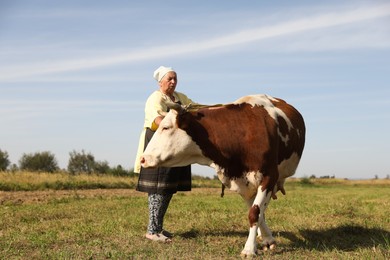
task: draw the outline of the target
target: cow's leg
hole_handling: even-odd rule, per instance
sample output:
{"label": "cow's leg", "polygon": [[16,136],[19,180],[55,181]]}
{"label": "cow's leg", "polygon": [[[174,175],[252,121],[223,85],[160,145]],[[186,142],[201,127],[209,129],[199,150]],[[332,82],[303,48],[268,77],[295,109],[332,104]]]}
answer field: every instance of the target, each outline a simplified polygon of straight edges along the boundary
{"label": "cow's leg", "polygon": [[271,249],[271,250],[275,248],[276,244],[274,237],[273,238],[272,233],[266,224],[265,215],[265,211],[271,201],[271,197],[278,191],[278,187],[275,186],[273,192],[269,192],[266,196],[266,200],[264,204],[264,211],[261,211],[260,214],[258,222],[259,227],[258,228],[258,236],[262,238],[262,249],[265,250]]}
{"label": "cow's leg", "polygon": [[269,229],[265,224],[264,215],[265,210],[271,198],[272,192],[266,189],[262,190],[261,186],[259,186],[258,191],[255,197],[249,212],[248,219],[249,217],[250,226],[248,238],[245,244],[245,246],[241,254],[247,256],[252,255],[256,255],[257,248],[256,235],[259,226],[260,227],[262,238],[263,236],[263,244],[267,244],[270,245],[274,243],[274,239]]}
{"label": "cow's leg", "polygon": [[[255,198],[255,195],[252,199],[248,200],[246,200],[248,208],[248,210],[250,210],[254,202]],[[260,226],[258,226],[257,231],[257,237],[260,238],[262,237],[261,232]]]}
{"label": "cow's leg", "polygon": [[261,216],[259,219],[259,227],[262,239],[262,249],[265,251],[269,249],[273,250],[276,246],[276,243],[274,238],[272,235],[272,233],[266,224],[265,218],[265,214],[264,213],[262,218]]}

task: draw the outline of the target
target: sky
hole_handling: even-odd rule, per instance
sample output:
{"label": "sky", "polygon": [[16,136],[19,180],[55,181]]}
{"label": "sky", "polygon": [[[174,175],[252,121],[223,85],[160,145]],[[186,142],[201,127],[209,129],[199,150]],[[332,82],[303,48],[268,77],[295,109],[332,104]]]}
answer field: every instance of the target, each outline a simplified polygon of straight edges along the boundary
{"label": "sky", "polygon": [[[0,0],[0,150],[8,152],[11,163],[17,164],[23,154],[48,151],[54,154],[61,168],[66,168],[71,151],[92,153],[97,161],[107,161],[112,167],[119,165],[132,170],[144,116],[144,105],[147,97],[159,87],[151,75],[161,65],[174,67],[178,74],[177,91],[183,92],[193,100],[203,104],[229,103],[243,96],[253,94],[266,94],[284,99],[298,109],[304,117],[307,130],[305,150],[295,177],[326,176],[354,179],[386,178],[390,173],[389,159],[390,131],[390,1],[333,0],[327,1],[246,1],[104,1]],[[212,177],[215,173],[210,167],[194,165],[193,174]]]}

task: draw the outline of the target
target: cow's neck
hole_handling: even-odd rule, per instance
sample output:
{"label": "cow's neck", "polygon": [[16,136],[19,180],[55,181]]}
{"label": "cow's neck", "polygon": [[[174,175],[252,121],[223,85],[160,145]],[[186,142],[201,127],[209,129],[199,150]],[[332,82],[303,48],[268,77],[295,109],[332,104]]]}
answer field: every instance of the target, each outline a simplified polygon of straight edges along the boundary
{"label": "cow's neck", "polygon": [[208,158],[221,168],[225,169],[224,173],[230,178],[235,178],[240,177],[243,171],[248,171],[247,167],[242,164],[241,158],[236,158],[229,153],[225,154],[220,151],[224,151],[227,149],[222,148],[225,144],[220,142],[219,138],[217,136],[223,135],[222,139],[229,140],[229,133],[220,128],[221,125],[229,119],[223,116],[225,108],[215,109],[209,109],[205,108],[191,113],[185,113],[185,115],[179,116],[178,124],[180,128],[187,132],[187,133],[200,148],[203,152],[204,156]]}

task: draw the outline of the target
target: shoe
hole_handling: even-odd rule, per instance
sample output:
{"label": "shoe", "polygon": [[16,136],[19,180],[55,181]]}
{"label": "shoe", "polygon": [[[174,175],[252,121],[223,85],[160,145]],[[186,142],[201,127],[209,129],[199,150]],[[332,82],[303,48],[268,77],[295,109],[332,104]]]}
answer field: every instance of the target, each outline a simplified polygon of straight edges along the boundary
{"label": "shoe", "polygon": [[161,230],[163,231],[159,234],[161,234],[169,238],[172,238],[173,236],[173,234],[165,230]]}
{"label": "shoe", "polygon": [[162,234],[163,233],[157,234],[149,234],[148,232],[145,236],[147,239],[158,242],[169,243],[173,241],[168,237]]}

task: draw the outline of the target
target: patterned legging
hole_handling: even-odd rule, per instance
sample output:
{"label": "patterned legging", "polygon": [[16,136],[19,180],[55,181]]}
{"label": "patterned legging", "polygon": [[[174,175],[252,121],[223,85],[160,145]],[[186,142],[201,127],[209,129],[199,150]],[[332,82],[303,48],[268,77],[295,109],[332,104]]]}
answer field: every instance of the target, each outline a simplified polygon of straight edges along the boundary
{"label": "patterned legging", "polygon": [[163,229],[163,224],[164,216],[166,212],[173,194],[164,194],[166,195],[158,194],[149,194],[148,196],[149,210],[149,221],[147,233],[152,234],[161,233]]}

